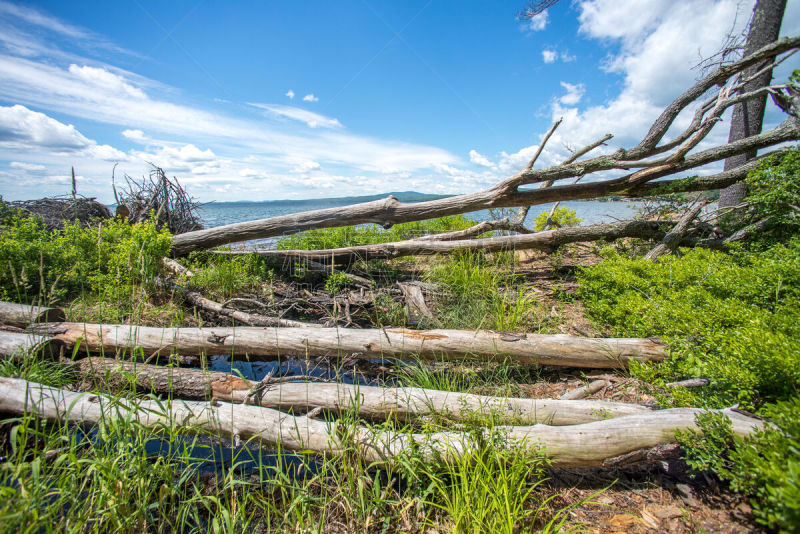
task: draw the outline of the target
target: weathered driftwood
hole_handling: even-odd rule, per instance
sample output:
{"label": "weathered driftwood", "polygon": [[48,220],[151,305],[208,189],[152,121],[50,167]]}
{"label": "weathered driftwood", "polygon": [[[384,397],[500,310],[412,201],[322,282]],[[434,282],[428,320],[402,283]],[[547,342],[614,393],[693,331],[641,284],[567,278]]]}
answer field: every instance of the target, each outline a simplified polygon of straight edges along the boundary
{"label": "weathered driftwood", "polygon": [[198,292],[190,290],[179,285],[169,279],[160,278],[158,281],[159,285],[181,296],[187,303],[215,314],[223,317],[227,317],[247,325],[254,326],[268,326],[285,327],[312,328],[321,327],[321,325],[312,323],[307,323],[250,313],[227,307],[215,301],[210,300]]}
{"label": "weathered driftwood", "polygon": [[644,238],[661,237],[664,233],[663,227],[665,223],[633,220],[575,227],[568,227],[522,235],[500,236],[487,238],[450,241],[428,241],[415,239],[397,242],[318,250],[221,250],[216,252],[223,254],[237,255],[254,253],[266,257],[282,257],[312,259],[317,260],[325,259],[339,263],[350,263],[356,260],[366,260],[389,259],[406,256],[446,254],[456,251],[473,250],[481,250],[487,252],[495,252],[521,250],[539,250],[550,251],[569,243],[603,240],[611,240],[626,237]]}
{"label": "weathered driftwood", "polygon": [[693,379],[688,379],[680,381],[666,383],[665,385],[670,388],[683,387],[685,388],[702,387],[706,386],[710,384],[710,380],[705,378],[695,378]]}
{"label": "weathered driftwood", "polygon": [[629,360],[658,361],[665,357],[665,346],[654,339],[630,338],[587,338],[564,335],[545,335],[463,330],[411,330],[399,328],[366,329],[239,327],[171,328],[73,323],[56,323],[32,327],[38,333],[45,333],[63,341],[71,347],[79,343],[81,348],[90,352],[108,352],[142,350],[146,355],[167,353],[171,350],[185,356],[205,354],[234,354],[256,356],[335,356],[355,354],[368,358],[408,358],[414,355],[424,359],[445,360],[475,359],[508,360],[519,364],[601,368],[625,368]]}
{"label": "weathered driftwood", "polygon": [[578,400],[594,394],[610,384],[609,380],[599,379],[585,385],[574,389],[566,393],[560,397],[560,400]]}
{"label": "weathered driftwood", "polygon": [[317,408],[337,412],[344,412],[356,409],[361,417],[372,419],[395,417],[404,420],[422,416],[438,415],[455,420],[469,419],[481,415],[522,424],[543,423],[556,426],[576,424],[629,415],[652,412],[650,408],[637,404],[600,401],[568,401],[549,399],[504,398],[410,387],[393,388],[355,385],[340,383],[309,382],[300,377],[293,382],[272,383],[268,380],[265,387],[255,394],[254,389],[259,383],[220,372],[211,372],[193,368],[176,368],[122,361],[108,358],[91,357],[75,362],[80,374],[88,383],[106,389],[114,385],[127,386],[134,382],[138,390],[145,393],[170,394],[177,398],[221,401],[250,404],[296,413],[302,413]]}
{"label": "weathered driftwood", "polygon": [[652,249],[645,255],[645,259],[655,261],[661,256],[674,250],[688,230],[691,222],[695,219],[706,204],[706,201],[697,203],[683,215],[679,221],[664,237],[659,244]]}
{"label": "weathered driftwood", "polygon": [[57,322],[65,320],[65,316],[64,311],[58,308],[53,308],[0,301],[0,324],[8,325],[23,328],[32,323],[45,322]]}
{"label": "weathered driftwood", "polygon": [[406,304],[406,308],[409,315],[416,323],[426,320],[435,325],[436,319],[426,304],[421,288],[417,285],[408,283],[396,282],[403,294]]}
{"label": "weathered driftwood", "polygon": [[15,332],[0,330],[0,359],[23,359],[29,355],[40,352],[49,358],[58,357],[59,349],[65,344],[52,338],[24,332]]}
{"label": "weathered driftwood", "polygon": [[[541,169],[527,168],[484,191],[419,203],[401,203],[395,197],[346,207],[338,207],[234,224],[176,235],[173,239],[173,253],[179,255],[228,243],[288,234],[311,229],[372,223],[388,226],[398,223],[501,207],[522,206],[611,195],[638,196],[648,191],[648,182],[733,156],[800,138],[800,120],[792,116],[774,130],[688,155],[711,131],[727,108],[748,100],[762,97],[764,89],[748,92],[736,75],[743,70],[800,47],[800,36],[779,40],[736,62],[723,66],[699,80],[664,109],[637,146],[608,154]],[[638,168],[627,175],[612,179],[523,191],[520,186],[539,183],[552,184],[560,180],[606,171],[625,171]],[[698,104],[689,126],[670,141],[662,142],[678,115],[694,103]],[[767,87],[782,101],[793,99],[784,86]],[[701,190],[707,182],[697,180],[680,182],[684,190]],[[608,135],[575,153],[582,156],[609,139]],[[722,174],[738,181],[746,175],[738,168]],[[697,101],[714,87],[721,87],[716,95],[702,103]]]}
{"label": "weathered driftwood", "polygon": [[[153,428],[177,424],[191,432],[201,429],[224,437],[258,441],[271,445],[279,444],[285,450],[302,450],[335,455],[356,449],[370,462],[391,463],[399,454],[415,452],[430,460],[439,458],[450,459],[472,454],[482,441],[468,432],[442,432],[423,434],[387,431],[367,426],[349,426],[346,432],[337,431],[337,423],[315,420],[306,416],[292,416],[276,410],[251,405],[196,401],[119,400],[98,394],[79,393],[56,389],[19,379],[0,378],[0,412],[34,415],[52,421],[84,424],[119,418],[132,419]],[[605,460],[643,449],[674,442],[677,430],[697,429],[695,417],[706,410],[679,408],[622,417],[576,425],[558,427],[543,425],[498,427],[512,444],[542,451],[559,467],[601,465]],[[763,426],[760,421],[730,410],[722,410],[723,414],[730,419],[734,435],[744,436]]]}

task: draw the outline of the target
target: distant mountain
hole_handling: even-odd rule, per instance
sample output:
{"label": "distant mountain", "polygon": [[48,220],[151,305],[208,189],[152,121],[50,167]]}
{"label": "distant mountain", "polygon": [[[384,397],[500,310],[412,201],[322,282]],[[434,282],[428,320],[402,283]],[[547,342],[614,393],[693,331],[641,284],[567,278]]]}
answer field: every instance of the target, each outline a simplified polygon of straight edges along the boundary
{"label": "distant mountain", "polygon": [[229,204],[266,204],[275,205],[290,204],[294,205],[301,204],[311,204],[325,202],[325,203],[352,204],[383,199],[390,195],[395,196],[400,202],[417,202],[440,199],[449,197],[454,195],[439,195],[427,194],[414,191],[405,191],[401,192],[393,192],[373,195],[306,199],[259,201],[214,201],[214,205]]}

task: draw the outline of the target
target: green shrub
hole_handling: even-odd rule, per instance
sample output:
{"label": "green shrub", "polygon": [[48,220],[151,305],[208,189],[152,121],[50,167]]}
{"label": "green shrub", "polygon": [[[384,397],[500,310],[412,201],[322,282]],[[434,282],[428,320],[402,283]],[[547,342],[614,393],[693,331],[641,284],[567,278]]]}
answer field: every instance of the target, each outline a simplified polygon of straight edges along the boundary
{"label": "green shrub", "polygon": [[740,251],[733,254],[697,249],[687,252],[683,257],[667,256],[655,263],[641,259],[626,259],[611,251],[605,251],[605,262],[582,270],[578,293],[595,319],[608,327],[615,336],[658,336],[671,344],[672,354],[666,364],[654,367],[640,367],[636,370],[649,380],[700,377],[710,378],[712,386],[672,400],[681,403],[721,406],[739,402],[753,409],[764,403],[787,398],[800,390],[800,353],[796,349],[796,340],[800,335],[800,237],[784,245],[779,245],[763,253]]}
{"label": "green shrub", "polygon": [[193,287],[198,288],[203,293],[217,299],[226,300],[244,291],[258,291],[262,282],[270,283],[274,277],[274,273],[263,258],[254,254],[240,255],[231,255],[202,253],[190,257],[191,270],[195,273],[189,281]]}
{"label": "green shrub", "polygon": [[73,297],[85,292],[119,295],[130,287],[151,282],[158,271],[161,257],[168,255],[171,247],[171,239],[167,230],[159,231],[150,223],[132,225],[120,220],[105,221],[97,228],[82,228],[76,223],[68,223],[63,230],[48,231],[40,219],[15,212],[5,217],[0,230],[0,257],[4,263],[0,267],[0,299],[31,302],[36,299],[55,301]]}
{"label": "green shrub", "polygon": [[[583,219],[579,218],[575,210],[564,207],[558,207],[554,212],[552,217],[550,220],[550,227],[558,228],[562,227],[579,226]],[[548,219],[549,211],[543,211],[534,219],[534,228],[536,231],[540,231],[544,230]]]}
{"label": "green shrub", "polygon": [[796,532],[800,522],[800,397],[765,407],[764,414],[771,423],[763,429],[746,438],[734,437],[729,419],[715,414],[705,414],[697,419],[703,435],[695,431],[680,432],[679,438],[686,453],[688,465],[699,470],[711,470],[730,483],[734,490],[753,496],[754,515],[757,521],[768,528],[785,532]]}

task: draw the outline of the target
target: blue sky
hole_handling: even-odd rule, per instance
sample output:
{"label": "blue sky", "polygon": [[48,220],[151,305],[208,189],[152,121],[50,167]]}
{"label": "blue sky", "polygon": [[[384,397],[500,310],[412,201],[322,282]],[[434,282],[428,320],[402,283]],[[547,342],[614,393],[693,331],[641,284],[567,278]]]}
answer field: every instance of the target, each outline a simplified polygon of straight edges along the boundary
{"label": "blue sky", "polygon": [[[515,19],[524,1],[394,1],[224,2],[220,1],[0,2],[0,194],[9,200],[68,193],[70,166],[75,165],[80,193],[111,201],[110,172],[140,176],[147,172],[147,161],[163,167],[201,200],[259,200],[339,196],[409,190],[437,193],[468,192],[483,188],[522,168],[555,118],[565,119],[541,157],[541,165],[554,164],[576,148],[610,132],[616,136],[607,149],[634,144],[662,108],[698,77],[697,60],[716,51],[731,28],[740,32],[750,16],[752,0],[563,0],[530,23]],[[800,2],[789,2],[782,33],[800,34]],[[784,78],[800,61],[791,58],[775,76]],[[724,124],[707,142],[720,141],[728,135]],[[776,123],[782,117],[771,110],[767,120]]]}

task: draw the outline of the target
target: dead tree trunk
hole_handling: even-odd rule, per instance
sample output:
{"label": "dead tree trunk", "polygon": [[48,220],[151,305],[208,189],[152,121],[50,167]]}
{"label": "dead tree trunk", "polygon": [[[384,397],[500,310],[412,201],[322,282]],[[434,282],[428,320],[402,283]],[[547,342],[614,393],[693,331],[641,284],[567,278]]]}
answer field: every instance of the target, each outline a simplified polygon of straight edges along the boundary
{"label": "dead tree trunk", "polygon": [[[800,138],[800,120],[792,116],[772,131],[688,155],[711,131],[727,108],[763,95],[766,89],[749,92],[739,81],[728,82],[744,69],[772,61],[777,55],[800,48],[800,36],[775,41],[740,60],[716,70],[697,82],[665,108],[638,145],[629,149],[621,149],[611,154],[584,159],[542,169],[525,169],[490,188],[476,193],[412,204],[403,204],[393,197],[368,203],[288,215],[257,221],[250,221],[176,235],[173,239],[173,253],[179,255],[228,243],[289,234],[311,229],[372,223],[388,226],[401,222],[420,220],[498,207],[515,207],[617,194],[635,196],[647,191],[648,182],[737,155]],[[688,127],[674,139],[661,143],[678,115],[716,86],[723,87],[715,97],[698,104],[693,118]],[[522,186],[539,183],[553,183],[557,181],[612,170],[633,172],[614,179],[523,191]],[[606,136],[575,153],[581,156],[610,138]],[[688,190],[702,190],[703,180],[680,185]],[[791,100],[793,95],[784,95],[785,87],[777,86],[769,89]]]}
{"label": "dead tree trunk", "polygon": [[[121,418],[132,419],[153,428],[179,424],[189,432],[203,431],[227,438],[258,441],[271,446],[280,444],[282,449],[314,451],[321,454],[337,455],[357,450],[367,462],[378,464],[392,463],[400,454],[415,452],[430,461],[468,456],[479,450],[481,439],[465,432],[442,432],[422,434],[387,431],[366,426],[348,427],[346,432],[337,432],[337,423],[318,421],[306,416],[293,416],[268,408],[219,402],[185,401],[119,400],[102,395],[79,393],[57,389],[19,379],[0,378],[0,412],[34,415],[46,420],[65,423],[88,424]],[[498,427],[506,431],[506,439],[513,445],[543,451],[555,467],[602,465],[603,461],[641,449],[650,448],[674,442],[676,431],[698,428],[694,419],[706,409],[679,408],[616,418],[577,425],[556,427],[543,425]],[[733,434],[745,437],[763,426],[760,421],[730,410],[719,411],[731,421]]]}
{"label": "dead tree trunk", "polygon": [[58,323],[38,326],[36,332],[50,335],[72,347],[79,343],[82,350],[94,353],[106,353],[142,351],[147,355],[177,353],[183,355],[222,354],[275,357],[284,356],[336,356],[357,354],[369,358],[393,358],[406,359],[413,356],[431,360],[508,360],[519,364],[598,368],[625,368],[630,360],[645,361],[661,361],[666,355],[665,347],[657,340],[633,338],[587,338],[564,335],[544,335],[462,330],[409,330],[401,328],[366,329],[222,327],[192,328],[170,328],[72,323]]}
{"label": "dead tree trunk", "polygon": [[204,371],[199,369],[167,367],[94,357],[81,360],[76,364],[80,375],[89,387],[99,387],[101,391],[112,391],[117,387],[129,389],[131,376],[140,392],[174,396],[183,399],[218,400],[236,403],[252,404],[299,414],[318,408],[339,413],[356,410],[361,417],[373,420],[395,417],[402,420],[435,415],[457,421],[473,418],[477,415],[524,424],[570,425],[629,415],[653,412],[650,408],[636,404],[601,401],[568,401],[549,399],[504,398],[410,387],[393,388],[304,381],[303,377],[284,377],[265,381],[262,388],[256,389],[261,383],[247,380],[225,373]]}
{"label": "dead tree trunk", "polygon": [[[745,57],[766,45],[778,39],[787,0],[756,0],[744,52]],[[767,97],[766,93],[756,98],[737,104],[734,108],[729,135],[729,143],[743,139],[761,132]],[[751,79],[744,84],[744,91],[751,92],[770,85],[772,78],[772,68],[769,61],[764,64],[756,64],[743,71],[743,76]],[[744,182],[738,182],[721,191],[718,204],[720,208],[735,206],[742,203],[747,192]],[[737,167],[756,157],[756,150],[726,158],[723,169],[729,170]],[[765,64],[770,68],[764,69]]]}
{"label": "dead tree trunk", "polygon": [[0,301],[0,324],[22,328],[27,327],[30,323],[49,322],[59,322],[65,320],[65,315],[63,309],[37,306]]}
{"label": "dead tree trunk", "polygon": [[326,259],[338,263],[351,263],[357,260],[376,260],[391,259],[406,256],[447,254],[455,251],[478,250],[489,252],[524,250],[537,250],[550,251],[566,244],[580,242],[617,239],[626,237],[645,238],[660,237],[664,235],[663,223],[652,221],[622,221],[617,223],[601,224],[576,227],[568,227],[523,235],[501,236],[488,238],[451,241],[431,241],[414,239],[405,241],[329,249],[315,250],[247,250],[219,251],[220,254],[238,255],[257,254],[266,257],[298,258],[316,260]]}

